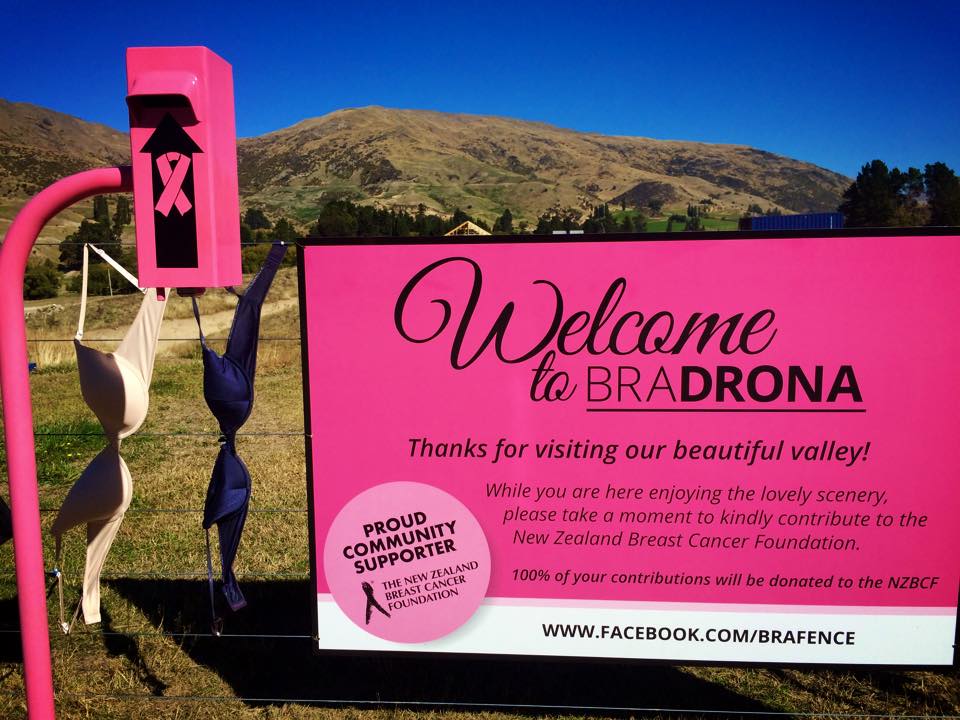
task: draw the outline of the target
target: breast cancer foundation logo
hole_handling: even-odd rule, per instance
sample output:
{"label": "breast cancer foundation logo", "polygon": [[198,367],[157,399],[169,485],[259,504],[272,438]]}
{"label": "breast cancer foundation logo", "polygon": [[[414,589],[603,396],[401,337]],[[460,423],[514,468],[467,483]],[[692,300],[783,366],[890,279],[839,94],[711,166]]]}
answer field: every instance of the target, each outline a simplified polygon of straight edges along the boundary
{"label": "breast cancer foundation logo", "polygon": [[392,482],[365,490],[345,505],[331,525],[324,548],[324,571],[333,598],[350,620],[371,634],[396,642],[418,643],[441,638],[465,624],[473,615],[485,596],[490,576],[490,552],[484,532],[473,514],[457,498],[431,485],[409,482]]}

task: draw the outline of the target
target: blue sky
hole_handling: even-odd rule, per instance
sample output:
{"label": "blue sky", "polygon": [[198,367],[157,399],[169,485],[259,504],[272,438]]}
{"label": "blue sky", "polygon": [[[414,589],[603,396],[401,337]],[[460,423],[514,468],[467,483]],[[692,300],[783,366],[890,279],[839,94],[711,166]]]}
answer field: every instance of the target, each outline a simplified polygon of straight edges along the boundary
{"label": "blue sky", "polygon": [[749,145],[813,162],[852,176],[867,161],[879,157],[894,167],[920,166],[940,159],[960,172],[960,4],[953,2],[603,2],[365,2],[179,2],[77,3],[5,0],[5,39],[0,49],[0,98],[30,102],[126,130],[124,48],[139,45],[207,45],[234,65],[238,133],[254,136],[341,108],[371,105],[509,116],[602,133]]}

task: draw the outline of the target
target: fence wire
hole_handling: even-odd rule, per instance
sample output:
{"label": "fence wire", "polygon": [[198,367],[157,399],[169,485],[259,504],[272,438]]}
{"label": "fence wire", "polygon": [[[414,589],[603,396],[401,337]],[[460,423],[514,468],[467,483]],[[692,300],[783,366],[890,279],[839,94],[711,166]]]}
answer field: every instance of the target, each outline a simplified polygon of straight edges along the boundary
{"label": "fence wire", "polygon": [[[657,713],[671,715],[765,717],[819,717],[915,720],[960,719],[960,715],[935,715],[802,712],[766,710],[733,710],[631,706],[531,704],[482,702],[424,701],[377,699],[230,696],[224,695],[157,695],[144,693],[88,694],[57,692],[57,698],[84,701],[223,703],[319,705],[368,707],[455,708],[467,710],[493,709],[525,712],[542,711],[636,713]],[[271,633],[223,633],[215,636],[212,632],[147,630],[135,629],[126,632],[122,629],[90,630],[75,634],[125,638],[162,638],[188,640],[246,640],[309,641],[315,639],[309,634]],[[102,577],[103,581],[138,580],[207,580],[207,573],[154,573],[144,572]],[[213,431],[191,432],[140,432],[129,438],[127,442],[139,438],[218,437],[221,433]],[[238,577],[242,580],[309,580],[304,573],[277,572],[273,573],[248,572]],[[131,508],[125,514],[203,514],[204,508]],[[238,432],[239,437],[310,437],[302,430],[250,432]],[[250,514],[308,514],[310,509],[303,507],[278,507],[274,508],[249,508]],[[36,432],[36,436],[59,437],[103,436],[95,432]],[[261,336],[261,342],[301,342],[300,336]],[[58,343],[73,342],[74,338],[29,338],[28,343]],[[57,242],[39,241],[36,246],[83,245],[72,241]],[[197,337],[171,338],[161,337],[158,342],[193,342]],[[85,338],[85,342],[120,342],[123,338]],[[0,635],[21,635],[20,628],[0,629]],[[40,513],[56,513],[60,508],[40,507]],[[15,579],[15,572],[2,572],[0,578]],[[127,243],[105,241],[101,246],[119,246]],[[245,242],[240,245],[250,247],[269,243]],[[229,338],[207,338],[208,342],[224,342]]]}

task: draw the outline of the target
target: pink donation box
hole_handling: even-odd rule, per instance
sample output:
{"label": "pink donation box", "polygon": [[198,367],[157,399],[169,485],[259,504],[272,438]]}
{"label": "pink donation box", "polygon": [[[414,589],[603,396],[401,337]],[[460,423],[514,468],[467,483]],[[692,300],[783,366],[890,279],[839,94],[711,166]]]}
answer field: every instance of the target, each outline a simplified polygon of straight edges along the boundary
{"label": "pink donation box", "polygon": [[143,287],[215,287],[235,284],[241,281],[238,185],[232,71],[228,63],[205,47],[163,47],[159,48],[130,48],[127,52],[128,87],[139,278]]}

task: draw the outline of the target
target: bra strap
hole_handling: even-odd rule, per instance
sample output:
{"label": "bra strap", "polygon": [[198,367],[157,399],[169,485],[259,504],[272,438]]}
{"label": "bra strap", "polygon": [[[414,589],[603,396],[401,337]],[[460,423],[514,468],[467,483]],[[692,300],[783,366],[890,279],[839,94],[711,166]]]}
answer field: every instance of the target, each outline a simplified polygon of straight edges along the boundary
{"label": "bra strap", "polygon": [[209,528],[205,529],[206,541],[206,552],[207,574],[211,615],[211,631],[213,635],[218,637],[222,634],[223,628],[223,619],[217,615],[214,588],[213,567],[212,562],[210,538],[210,533]]}
{"label": "bra strap", "polygon": [[195,296],[191,296],[191,300],[194,314],[198,327],[201,342],[205,342],[205,338],[202,329],[200,317],[198,304]]}
{"label": "bra strap", "polygon": [[59,627],[64,634],[70,634],[73,626],[79,614],[81,604],[79,601],[69,624],[65,619],[65,605],[63,587],[63,574],[60,568],[62,557],[62,537],[56,536],[55,562],[55,566],[49,574],[53,576],[56,580],[59,604]]}
{"label": "bra strap", "polygon": [[104,251],[94,245],[90,244],[89,246],[129,282],[142,293],[146,293],[146,289],[141,287],[137,278],[128,271],[114,259]]}
{"label": "bra strap", "polygon": [[88,278],[89,252],[88,245],[84,242],[82,253],[82,272],[81,295],[80,308],[77,332],[75,336],[75,340],[82,340],[86,309],[88,286]]}

